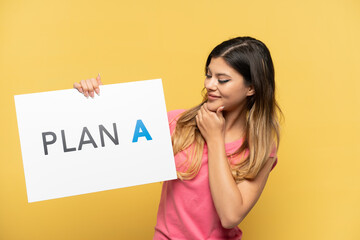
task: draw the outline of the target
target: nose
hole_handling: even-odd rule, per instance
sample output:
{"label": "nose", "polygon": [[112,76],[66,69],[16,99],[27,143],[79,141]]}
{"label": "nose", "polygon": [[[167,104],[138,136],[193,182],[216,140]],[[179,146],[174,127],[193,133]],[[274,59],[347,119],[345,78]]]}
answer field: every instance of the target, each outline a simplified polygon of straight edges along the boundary
{"label": "nose", "polygon": [[209,91],[215,91],[217,88],[217,83],[215,78],[211,77],[212,78],[206,78],[204,84],[204,85],[208,92]]}

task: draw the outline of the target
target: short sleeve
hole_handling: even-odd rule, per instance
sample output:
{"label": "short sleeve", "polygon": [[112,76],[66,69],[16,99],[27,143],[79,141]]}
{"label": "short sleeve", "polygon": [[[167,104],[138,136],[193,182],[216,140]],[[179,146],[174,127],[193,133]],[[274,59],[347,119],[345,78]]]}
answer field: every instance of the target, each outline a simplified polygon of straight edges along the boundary
{"label": "short sleeve", "polygon": [[174,110],[167,112],[168,121],[170,130],[170,134],[172,135],[174,131],[176,126],[176,122],[178,118],[179,118],[181,113],[182,113],[187,110],[181,109],[177,109],[179,110]]}

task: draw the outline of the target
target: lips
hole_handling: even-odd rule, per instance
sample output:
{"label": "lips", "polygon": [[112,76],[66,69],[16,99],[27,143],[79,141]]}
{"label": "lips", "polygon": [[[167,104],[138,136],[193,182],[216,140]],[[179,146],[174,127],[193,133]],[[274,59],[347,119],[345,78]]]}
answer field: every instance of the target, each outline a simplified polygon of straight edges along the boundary
{"label": "lips", "polygon": [[219,98],[221,97],[213,94],[208,94],[208,96],[212,97],[216,97]]}
{"label": "lips", "polygon": [[211,100],[215,99],[219,99],[221,97],[213,94],[208,94],[208,99],[212,99]]}

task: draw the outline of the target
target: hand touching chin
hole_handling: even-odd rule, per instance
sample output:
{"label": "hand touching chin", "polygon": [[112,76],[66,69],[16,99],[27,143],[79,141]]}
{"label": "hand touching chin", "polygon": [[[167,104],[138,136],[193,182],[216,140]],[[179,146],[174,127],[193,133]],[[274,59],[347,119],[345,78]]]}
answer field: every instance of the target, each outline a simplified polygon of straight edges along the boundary
{"label": "hand touching chin", "polygon": [[207,101],[207,104],[206,105],[208,110],[214,112],[216,112],[219,107],[223,106],[221,101]]}

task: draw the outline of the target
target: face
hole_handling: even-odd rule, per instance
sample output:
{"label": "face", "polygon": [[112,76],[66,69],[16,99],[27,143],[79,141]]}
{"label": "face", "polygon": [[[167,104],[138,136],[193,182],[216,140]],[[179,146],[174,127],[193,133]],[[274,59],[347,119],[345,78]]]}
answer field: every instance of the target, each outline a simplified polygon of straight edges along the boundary
{"label": "face", "polygon": [[246,103],[246,97],[254,94],[254,89],[250,86],[246,86],[243,76],[225,62],[225,61],[221,56],[216,58],[212,58],[207,70],[206,78],[204,84],[207,91],[207,98],[208,96],[207,106],[210,111],[216,111],[220,106],[224,106],[224,111],[228,111],[241,110],[242,106]]}

